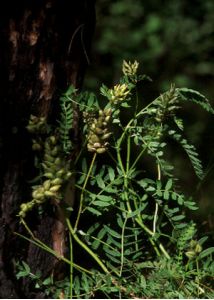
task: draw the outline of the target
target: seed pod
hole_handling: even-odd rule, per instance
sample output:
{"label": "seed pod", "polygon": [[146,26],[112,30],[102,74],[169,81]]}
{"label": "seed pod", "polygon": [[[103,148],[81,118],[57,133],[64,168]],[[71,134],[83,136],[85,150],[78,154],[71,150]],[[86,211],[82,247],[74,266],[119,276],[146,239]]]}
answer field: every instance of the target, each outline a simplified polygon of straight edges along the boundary
{"label": "seed pod", "polygon": [[54,162],[54,157],[51,156],[46,153],[44,156],[44,159],[49,162]]}
{"label": "seed pod", "polygon": [[57,192],[61,187],[61,185],[56,185],[52,187],[48,190],[51,192]]}
{"label": "seed pod", "polygon": [[57,157],[54,162],[54,164],[59,165],[63,162],[62,161],[59,157]]}
{"label": "seed pod", "polygon": [[106,116],[105,118],[105,122],[109,122],[111,118],[111,116]]}
{"label": "seed pod", "polygon": [[39,191],[35,190],[32,192],[32,197],[35,198],[35,197],[38,192]]}
{"label": "seed pod", "polygon": [[[54,164],[49,168],[49,172],[55,174],[56,172],[56,170],[57,172],[59,168],[60,167]],[[54,175],[54,177],[55,177],[55,176]]]}
{"label": "seed pod", "polygon": [[111,108],[107,109],[104,110],[106,116],[111,116],[112,112]]}
{"label": "seed pod", "polygon": [[91,134],[89,138],[90,142],[91,143],[93,143],[91,144],[98,142],[99,142],[99,137],[97,135],[93,134],[92,135]]}
{"label": "seed pod", "polygon": [[38,117],[34,115],[30,115],[30,120],[34,122],[35,124],[38,120]]}
{"label": "seed pod", "polygon": [[45,190],[49,190],[50,187],[52,182],[51,181],[49,178],[48,180],[44,181],[43,186]]}
{"label": "seed pod", "polygon": [[185,253],[188,258],[191,259],[195,257],[195,252],[193,251],[188,251]]}
{"label": "seed pod", "polygon": [[195,248],[195,252],[198,253],[200,253],[202,250],[202,248],[200,244],[198,242]]}
{"label": "seed pod", "polygon": [[53,145],[57,145],[56,144],[57,141],[55,136],[50,136],[49,141],[50,139],[50,141]]}
{"label": "seed pod", "polygon": [[100,148],[101,147],[101,143],[97,143],[99,142],[93,144],[94,149],[95,148]]}
{"label": "seed pod", "polygon": [[53,163],[51,162],[44,161],[46,162],[42,163],[41,163],[43,168],[45,171],[49,171],[50,167],[52,167]]}
{"label": "seed pod", "polygon": [[44,177],[51,179],[55,178],[54,177],[53,173],[47,172],[48,173],[44,173]]}
{"label": "seed pod", "polygon": [[40,151],[42,149],[41,145],[37,143],[33,143],[32,148],[32,150],[36,151]]}
{"label": "seed pod", "polygon": [[37,189],[38,192],[40,193],[44,193],[44,191],[45,191],[43,186],[39,186]]}
{"label": "seed pod", "polygon": [[94,132],[99,135],[101,135],[103,133],[103,129],[97,127]]}
{"label": "seed pod", "polygon": [[99,110],[99,116],[103,116],[104,114],[103,110]]}
{"label": "seed pod", "polygon": [[68,171],[65,175],[64,179],[67,180],[71,177],[72,173],[73,172]]}
{"label": "seed pod", "polygon": [[30,133],[34,133],[35,129],[34,130],[34,126],[33,126],[30,124],[26,126],[26,128]]}
{"label": "seed pod", "polygon": [[45,117],[40,117],[40,121],[41,123],[45,123],[46,119]]}
{"label": "seed pod", "polygon": [[39,199],[43,199],[44,197],[44,193],[40,193],[38,192],[34,195],[34,199],[38,200]]}
{"label": "seed pod", "polygon": [[49,167],[52,167],[54,164],[54,162],[46,161],[45,160],[45,164]]}
{"label": "seed pod", "polygon": [[92,131],[93,130],[96,129],[96,124],[94,122],[91,126]]}
{"label": "seed pod", "polygon": [[26,203],[23,203],[20,205],[21,211],[25,212],[23,211],[27,211],[27,204]]}
{"label": "seed pod", "polygon": [[102,140],[106,140],[110,138],[108,137],[110,137],[112,133],[108,133],[104,134],[101,138]]}
{"label": "seed pod", "polygon": [[55,197],[56,195],[56,194],[50,191],[45,191],[44,195],[47,197]]}
{"label": "seed pod", "polygon": [[92,146],[94,145],[88,144],[87,147],[88,151],[91,152],[95,152],[96,150],[97,149]]}
{"label": "seed pod", "polygon": [[55,178],[55,179],[51,181],[51,183],[54,187],[54,185],[58,185],[62,184],[62,179],[58,178]]}
{"label": "seed pod", "polygon": [[51,155],[56,156],[58,154],[58,150],[59,150],[57,146],[55,146],[51,152]]}
{"label": "seed pod", "polygon": [[56,177],[59,178],[65,173],[65,169],[64,168],[60,169],[56,174]]}
{"label": "seed pod", "polygon": [[99,127],[97,128],[102,128],[103,127],[103,123],[101,119],[98,119],[96,126],[96,128]]}
{"label": "seed pod", "polygon": [[103,147],[96,149],[96,151],[98,154],[102,154],[102,153],[106,152],[107,149]]}
{"label": "seed pod", "polygon": [[46,150],[50,150],[51,148],[51,147],[48,141],[46,140],[44,144]]}

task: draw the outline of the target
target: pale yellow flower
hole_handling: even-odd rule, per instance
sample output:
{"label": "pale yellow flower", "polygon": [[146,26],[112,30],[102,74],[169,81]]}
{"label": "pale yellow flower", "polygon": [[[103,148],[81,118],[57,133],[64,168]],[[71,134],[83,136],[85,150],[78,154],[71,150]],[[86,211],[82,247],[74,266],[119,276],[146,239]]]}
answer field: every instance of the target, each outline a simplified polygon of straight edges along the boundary
{"label": "pale yellow flower", "polygon": [[110,90],[111,98],[110,97],[110,102],[113,102],[111,103],[116,104],[125,100],[130,91],[129,90],[127,85],[125,84],[117,84],[119,85],[115,85],[113,89]]}
{"label": "pale yellow flower", "polygon": [[122,70],[124,75],[131,76],[136,75],[138,68],[139,64],[135,59],[134,63],[129,62],[131,61],[127,62],[124,59],[123,61]]}

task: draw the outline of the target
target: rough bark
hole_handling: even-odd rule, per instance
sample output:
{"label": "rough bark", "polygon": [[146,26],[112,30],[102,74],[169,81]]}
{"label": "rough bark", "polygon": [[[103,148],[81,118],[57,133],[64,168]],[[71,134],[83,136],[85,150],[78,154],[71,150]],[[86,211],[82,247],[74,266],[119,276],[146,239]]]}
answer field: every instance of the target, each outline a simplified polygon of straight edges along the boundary
{"label": "rough bark", "polygon": [[[46,253],[37,248],[22,241],[14,235],[14,231],[23,232],[16,214],[21,203],[28,201],[30,194],[28,180],[32,179],[34,175],[33,157],[30,138],[25,128],[28,122],[30,114],[34,114],[38,116],[46,116],[50,122],[55,122],[57,114],[59,96],[66,88],[70,84],[80,87],[82,83],[85,68],[89,61],[89,49],[95,21],[93,0],[80,0],[76,1],[64,0],[25,0],[21,1],[7,0],[0,12],[0,200],[1,204],[0,213],[0,298],[42,298],[43,294],[31,294],[29,281],[25,280],[23,286],[15,280],[15,269],[14,264],[17,259],[22,258],[29,263],[33,271],[40,269],[45,277],[53,271],[56,261]],[[56,220],[54,214],[48,213],[41,218],[36,216],[32,211],[29,219],[36,235],[52,246],[54,235],[63,234],[63,228],[60,220]],[[75,129],[77,135],[78,129],[78,113],[76,110]]]}

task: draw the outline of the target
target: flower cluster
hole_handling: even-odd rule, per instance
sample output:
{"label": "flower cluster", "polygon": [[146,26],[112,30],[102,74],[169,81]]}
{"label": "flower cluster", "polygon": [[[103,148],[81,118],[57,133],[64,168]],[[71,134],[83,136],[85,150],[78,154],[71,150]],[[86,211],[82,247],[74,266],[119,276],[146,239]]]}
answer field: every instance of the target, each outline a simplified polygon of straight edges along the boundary
{"label": "flower cluster", "polygon": [[30,119],[28,124],[27,127],[26,127],[29,132],[32,133],[36,134],[41,133],[45,133],[47,128],[46,118],[44,117],[37,117],[33,115],[30,115]]}
{"label": "flower cluster", "polygon": [[169,91],[168,91],[161,95],[159,96],[161,97],[157,98],[156,105],[157,107],[156,114],[155,118],[157,122],[162,122],[164,118],[171,116],[173,116],[176,110],[179,109],[178,102],[178,94],[174,85],[172,85]]}
{"label": "flower cluster", "polygon": [[90,122],[89,126],[88,143],[87,145],[88,151],[93,152],[99,153],[99,154],[103,153],[107,150],[108,144],[108,140],[111,135],[111,131],[110,133],[109,130],[108,126],[111,118],[112,110],[110,109],[99,110],[99,114],[98,118],[94,118],[92,122]]}
{"label": "flower cluster", "polygon": [[114,88],[109,90],[110,97],[109,99],[110,103],[115,105],[119,103],[120,103],[125,100],[130,92],[127,85],[125,84],[119,84],[112,87]]}
{"label": "flower cluster", "polygon": [[128,76],[132,76],[136,75],[138,68],[139,64],[135,59],[134,63],[129,62],[131,61],[127,62],[125,60],[123,61],[122,70],[124,75]]}
{"label": "flower cluster", "polygon": [[41,151],[43,147],[43,140],[44,140],[41,135],[43,135],[47,133],[47,127],[46,118],[44,117],[37,117],[33,115],[31,115],[30,118],[28,125],[26,127],[28,131],[32,134],[36,136],[36,138],[34,139],[32,139],[32,149],[35,151]]}
{"label": "flower cluster", "polygon": [[202,246],[195,240],[191,240],[190,243],[190,247],[188,251],[185,252],[187,253],[185,253],[188,258],[190,259],[194,258],[199,255],[199,254],[202,250]]}
{"label": "flower cluster", "polygon": [[27,212],[32,209],[36,205],[44,203],[47,199],[52,198],[59,201],[60,196],[59,192],[63,184],[71,177],[71,173],[68,169],[67,162],[61,157],[61,153],[60,148],[57,144],[57,138],[53,135],[46,139],[44,146],[44,161],[42,164],[44,171],[44,175],[43,175],[46,179],[42,184],[38,185],[33,188],[32,197],[33,198],[31,202],[21,204],[20,209],[19,216],[23,218],[25,217]]}

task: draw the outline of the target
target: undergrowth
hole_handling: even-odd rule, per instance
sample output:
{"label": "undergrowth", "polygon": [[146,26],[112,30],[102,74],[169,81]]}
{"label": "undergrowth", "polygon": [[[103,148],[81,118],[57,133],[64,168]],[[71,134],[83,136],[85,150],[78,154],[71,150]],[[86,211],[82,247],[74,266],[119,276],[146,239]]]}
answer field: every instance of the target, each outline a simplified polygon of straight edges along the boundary
{"label": "undergrowth", "polygon": [[[187,215],[189,211],[198,210],[196,202],[181,191],[175,170],[167,155],[167,148],[170,140],[174,140],[190,161],[198,180],[203,180],[204,174],[203,167],[196,149],[185,137],[185,122],[182,118],[182,107],[185,102],[190,101],[213,114],[214,112],[207,99],[198,92],[187,88],[177,88],[173,85],[165,92],[149,103],[142,106],[139,88],[143,80],[150,80],[146,75],[138,75],[138,62],[123,62],[123,76],[118,84],[110,89],[104,85],[100,89],[101,94],[97,98],[93,93],[85,92],[78,93],[72,86],[60,99],[61,110],[58,125],[55,129],[47,124],[44,118],[31,116],[27,129],[32,133],[33,148],[36,152],[36,163],[39,174],[32,187],[32,200],[21,205],[19,216],[29,235],[27,236],[18,235],[55,256],[69,266],[67,274],[59,281],[52,276],[44,279],[41,274],[32,274],[30,268],[24,261],[17,264],[17,278],[30,277],[35,284],[35,288],[43,290],[48,297],[63,298],[214,298],[212,283],[214,272],[214,263],[212,259],[214,247],[206,248],[206,236],[200,238],[197,233],[197,226]],[[44,203],[49,203],[49,207],[56,205],[64,212],[68,235],[69,255],[59,257],[56,252],[34,236],[27,224],[27,215],[29,210],[42,208]],[[82,148],[74,162],[70,154],[73,148],[70,134],[73,124],[72,104],[76,105],[82,115]],[[69,207],[64,200],[66,188],[71,178],[75,178],[76,197],[75,202],[78,208]],[[86,252],[87,260],[82,259],[82,265],[76,251],[76,246]]]}

